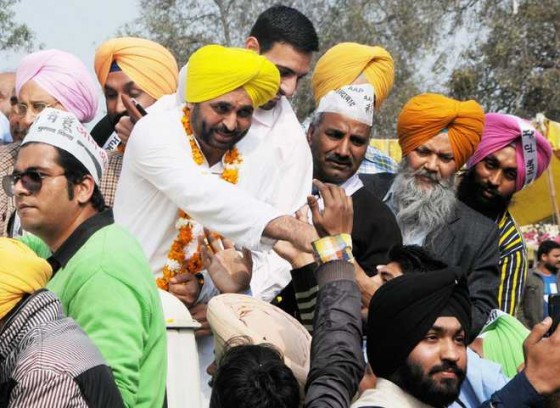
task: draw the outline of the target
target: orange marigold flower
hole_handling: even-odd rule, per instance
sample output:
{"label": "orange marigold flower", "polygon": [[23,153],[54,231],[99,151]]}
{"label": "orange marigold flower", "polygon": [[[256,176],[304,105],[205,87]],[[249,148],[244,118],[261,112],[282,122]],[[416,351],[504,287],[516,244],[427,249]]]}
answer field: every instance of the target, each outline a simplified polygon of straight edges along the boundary
{"label": "orange marigold flower", "polygon": [[187,227],[182,227],[179,231],[179,238],[182,240],[185,245],[191,242],[193,238],[192,229],[190,226],[185,226]]}
{"label": "orange marigold flower", "polygon": [[191,273],[196,273],[203,269],[202,261],[199,251],[193,254],[193,255],[187,262],[187,270]]}
{"label": "orange marigold flower", "polygon": [[[180,265],[180,269],[179,273],[189,272],[195,274],[203,269],[203,263],[198,249],[189,259],[185,259],[184,249],[193,239],[193,226],[191,224],[178,227],[177,235],[170,248],[168,254],[168,259],[176,262]],[[237,148],[234,147],[224,155],[223,161],[226,167],[222,173],[221,178],[231,183],[237,184],[239,176],[239,170],[238,166],[242,163],[243,159]],[[201,165],[204,163],[204,156],[194,138],[190,124],[190,110],[185,106],[183,109],[183,115],[181,121],[188,138],[191,149],[192,159],[196,164]],[[168,283],[171,278],[177,274],[165,266],[163,272],[164,276],[156,280],[158,287],[164,290],[168,290]],[[179,208],[178,217],[187,220],[192,219],[187,214]],[[218,233],[213,233],[214,238],[220,237]]]}
{"label": "orange marigold flower", "polygon": [[[175,274],[166,266],[164,266],[163,271],[163,279],[168,280],[172,278]],[[159,279],[161,279],[160,277]]]}
{"label": "orange marigold flower", "polygon": [[233,184],[236,184],[238,180],[238,173],[237,169],[224,169],[223,174],[222,172],[221,178],[226,181]]}
{"label": "orange marigold flower", "polygon": [[168,285],[168,281],[163,278],[157,278],[156,281],[157,287],[163,290],[168,291],[169,289]]}

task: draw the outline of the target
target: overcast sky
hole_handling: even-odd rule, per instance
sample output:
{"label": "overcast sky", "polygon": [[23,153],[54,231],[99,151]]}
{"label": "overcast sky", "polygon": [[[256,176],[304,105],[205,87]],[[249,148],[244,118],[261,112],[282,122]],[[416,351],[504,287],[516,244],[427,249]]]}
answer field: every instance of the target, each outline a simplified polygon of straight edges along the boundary
{"label": "overcast sky", "polygon": [[[35,34],[37,45],[42,44],[44,49],[56,48],[72,53],[82,59],[96,80],[93,68],[94,53],[97,46],[104,41],[115,36],[118,29],[138,16],[137,0],[21,0],[14,8],[16,21],[20,23],[26,23]],[[0,51],[0,72],[11,71],[15,70],[21,58],[26,55],[25,51],[16,53]],[[103,99],[100,99],[100,108],[104,109]]]}

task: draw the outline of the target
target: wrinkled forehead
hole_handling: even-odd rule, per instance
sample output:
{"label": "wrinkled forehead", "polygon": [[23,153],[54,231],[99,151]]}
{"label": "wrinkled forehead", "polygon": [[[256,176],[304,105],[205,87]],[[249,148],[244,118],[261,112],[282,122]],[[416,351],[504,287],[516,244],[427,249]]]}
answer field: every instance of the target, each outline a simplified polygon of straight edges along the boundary
{"label": "wrinkled forehead", "polygon": [[23,84],[18,95],[17,96],[18,102],[23,102],[27,103],[34,102],[53,102],[56,98],[46,90],[38,84],[35,80],[32,79]]}
{"label": "wrinkled forehead", "polygon": [[447,132],[440,132],[435,136],[421,144],[419,147],[423,147],[428,149],[438,154],[448,154],[453,153],[452,145],[449,136]]}

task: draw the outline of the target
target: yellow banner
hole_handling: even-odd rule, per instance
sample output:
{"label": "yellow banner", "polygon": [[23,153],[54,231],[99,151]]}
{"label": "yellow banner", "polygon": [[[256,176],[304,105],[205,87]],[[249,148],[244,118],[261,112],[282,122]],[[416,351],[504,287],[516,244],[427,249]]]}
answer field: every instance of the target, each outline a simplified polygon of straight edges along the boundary
{"label": "yellow banner", "polygon": [[383,152],[393,159],[395,162],[399,163],[402,158],[402,152],[399,144],[397,139],[371,139],[370,144]]}
{"label": "yellow banner", "polygon": [[560,123],[549,120],[548,120],[546,124],[547,132],[547,136],[546,134],[547,139],[551,142],[553,150],[560,150]]}

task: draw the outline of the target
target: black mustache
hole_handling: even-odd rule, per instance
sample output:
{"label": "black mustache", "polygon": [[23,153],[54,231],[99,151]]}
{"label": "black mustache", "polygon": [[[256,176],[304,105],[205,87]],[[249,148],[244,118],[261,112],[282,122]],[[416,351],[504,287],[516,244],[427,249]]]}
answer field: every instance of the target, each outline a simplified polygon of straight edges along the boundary
{"label": "black mustache", "polygon": [[346,157],[336,156],[331,155],[326,157],[326,161],[330,161],[335,162],[341,164],[346,164],[350,165],[352,164],[352,160],[350,157]]}
{"label": "black mustache", "polygon": [[461,369],[453,362],[448,361],[444,361],[442,364],[434,367],[429,371],[429,375],[433,375],[438,373],[440,372],[449,371],[454,373],[458,378],[462,378],[465,376],[465,372]]}
{"label": "black mustache", "polygon": [[214,131],[229,135],[234,135],[238,133],[240,133],[236,130],[230,130],[226,127],[225,126],[222,126],[214,128]]}
{"label": "black mustache", "polygon": [[487,183],[483,185],[483,189],[490,191],[493,195],[498,195],[498,188],[495,186],[488,183]]}

